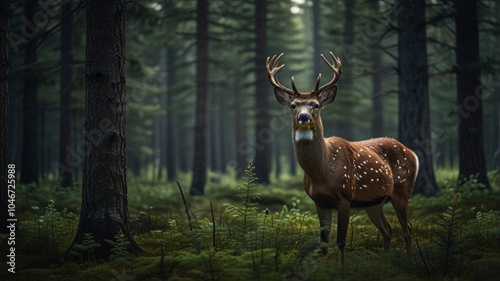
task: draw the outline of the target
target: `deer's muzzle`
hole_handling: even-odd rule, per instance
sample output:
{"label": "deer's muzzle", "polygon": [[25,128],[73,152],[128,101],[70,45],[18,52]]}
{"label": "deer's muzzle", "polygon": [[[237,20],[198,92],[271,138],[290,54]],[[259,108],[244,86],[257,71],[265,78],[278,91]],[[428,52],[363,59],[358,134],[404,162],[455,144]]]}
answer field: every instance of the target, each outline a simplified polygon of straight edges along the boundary
{"label": "deer's muzzle", "polygon": [[298,119],[299,123],[309,123],[311,120],[311,115],[307,113],[301,113],[298,115]]}

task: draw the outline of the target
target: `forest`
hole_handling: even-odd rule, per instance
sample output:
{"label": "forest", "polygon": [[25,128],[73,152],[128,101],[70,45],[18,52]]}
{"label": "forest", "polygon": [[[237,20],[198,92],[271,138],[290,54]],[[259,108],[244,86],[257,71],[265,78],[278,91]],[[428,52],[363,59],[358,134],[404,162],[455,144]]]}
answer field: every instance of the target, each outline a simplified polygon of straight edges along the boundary
{"label": "forest", "polygon": [[[497,280],[500,273],[500,79],[500,1],[485,0],[253,0],[130,0],[1,0],[0,11],[0,280]],[[381,184],[362,185],[358,175],[371,171],[351,167],[357,153],[336,160],[335,147],[307,162],[298,142],[329,144],[295,129],[304,122],[316,122],[320,111],[319,123],[307,123],[325,137],[336,136],[355,143],[347,148],[353,152],[359,141],[381,137],[405,151],[416,163],[406,166],[382,153],[368,155],[388,162],[396,189],[397,166],[415,174],[401,202],[396,200],[396,191],[379,201],[374,196],[358,201],[344,196],[337,178],[323,179],[320,163],[330,164],[331,174],[352,175],[360,183],[353,193],[384,188]],[[316,196],[308,184],[319,189],[329,185],[328,194]],[[379,222],[369,210],[380,208]],[[354,209],[355,203],[367,208],[367,212]],[[401,219],[401,210],[408,215],[408,223]],[[333,216],[321,213],[333,209]]]}

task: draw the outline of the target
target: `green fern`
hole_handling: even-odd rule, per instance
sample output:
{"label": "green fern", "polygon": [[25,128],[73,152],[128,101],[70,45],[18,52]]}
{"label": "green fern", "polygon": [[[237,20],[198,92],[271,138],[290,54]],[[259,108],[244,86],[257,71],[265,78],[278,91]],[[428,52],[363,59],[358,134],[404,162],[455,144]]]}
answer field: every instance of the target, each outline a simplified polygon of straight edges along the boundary
{"label": "green fern", "polygon": [[457,195],[453,203],[443,215],[439,215],[439,220],[437,223],[438,227],[435,231],[435,234],[438,238],[437,244],[438,248],[437,254],[441,262],[442,260],[442,274],[445,276],[460,276],[460,269],[461,249],[459,245],[460,232],[462,224],[462,220],[461,209],[458,208],[458,202],[459,196]]}
{"label": "green fern", "polygon": [[128,252],[128,248],[130,244],[130,243],[125,235],[120,231],[119,233],[115,235],[114,240],[104,239],[107,243],[111,244],[112,248],[111,249],[111,254],[110,256],[111,260],[116,261],[124,261],[129,260],[133,258],[132,254]]}
{"label": "green fern", "polygon": [[94,254],[95,250],[101,246],[100,244],[96,242],[94,238],[92,233],[84,233],[84,236],[81,244],[75,244],[73,247],[73,251],[74,251],[81,255],[84,261],[90,261],[94,259]]}
{"label": "green fern", "polygon": [[253,166],[253,162],[251,159],[245,171],[245,177],[243,177],[243,185],[236,187],[242,192],[236,195],[241,201],[242,207],[235,206],[226,202],[223,206],[226,207],[226,212],[231,214],[237,222],[238,234],[237,241],[241,241],[241,245],[247,245],[249,237],[256,237],[251,233],[255,233],[256,229],[258,226],[258,213],[257,209],[260,193],[255,192],[257,178],[254,172],[255,167]]}

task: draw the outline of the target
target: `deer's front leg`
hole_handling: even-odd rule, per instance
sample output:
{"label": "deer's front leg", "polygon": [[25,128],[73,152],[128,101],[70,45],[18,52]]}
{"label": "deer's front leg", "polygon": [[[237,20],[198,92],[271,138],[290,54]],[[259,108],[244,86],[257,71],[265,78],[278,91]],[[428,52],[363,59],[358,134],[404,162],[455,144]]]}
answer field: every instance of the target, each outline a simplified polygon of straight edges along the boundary
{"label": "deer's front leg", "polygon": [[345,244],[346,246],[346,239],[349,221],[350,203],[349,201],[343,201],[339,203],[337,207],[338,211],[338,216],[337,237],[337,245],[340,250],[342,255],[344,254]]}
{"label": "deer's front leg", "polygon": [[322,246],[321,250],[323,255],[326,255],[328,251],[328,246],[330,238],[330,234],[332,219],[332,209],[322,208],[318,206],[316,206],[321,228],[320,233],[321,242],[327,244],[323,246]]}

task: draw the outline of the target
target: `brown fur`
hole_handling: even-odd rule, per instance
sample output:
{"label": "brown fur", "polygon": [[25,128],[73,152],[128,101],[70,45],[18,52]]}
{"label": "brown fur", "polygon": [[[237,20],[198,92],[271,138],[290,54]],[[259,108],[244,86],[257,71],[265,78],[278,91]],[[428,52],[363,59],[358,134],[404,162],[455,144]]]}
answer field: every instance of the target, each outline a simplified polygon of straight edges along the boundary
{"label": "brown fur", "polygon": [[[337,137],[324,138],[320,110],[315,110],[309,106],[304,110],[292,110],[292,118],[293,122],[292,137],[296,136],[294,131],[306,129],[313,131],[313,139],[297,141],[293,140],[296,157],[304,172],[304,189],[309,196],[317,205],[322,227],[331,223],[331,209],[337,209],[344,204],[348,208],[365,209],[374,223],[380,230],[384,238],[384,246],[385,252],[389,250],[392,228],[385,217],[382,207],[384,202],[388,199],[392,203],[402,226],[407,244],[407,252],[411,255],[411,234],[408,227],[407,213],[409,197],[412,191],[418,167],[418,160],[415,154],[408,148],[396,140],[389,138],[378,138],[356,142],[349,142],[344,139]],[[304,105],[317,101],[314,97],[309,94],[297,96],[292,103]],[[299,124],[297,115],[304,112],[308,113],[313,117],[309,124]],[[339,246],[343,252],[346,237],[341,234],[337,238]],[[327,232],[322,234],[324,242],[328,242]],[[338,229],[342,234],[347,229]]]}
{"label": "brown fur", "polygon": [[[338,137],[324,138],[323,127],[320,114],[322,108],[335,100],[338,88],[336,84],[341,72],[341,61],[330,52],[334,64],[329,63],[324,56],[321,56],[334,73],[332,80],[320,88],[319,86],[321,75],[318,76],[315,90],[308,93],[297,92],[292,78],[293,91],[277,82],[276,74],[284,65],[278,66],[283,54],[267,59],[266,65],[270,82],[275,88],[275,95],[279,103],[290,108],[292,115],[292,138],[297,159],[304,171],[304,189],[311,199],[315,202],[321,227],[321,242],[329,243],[333,209],[338,209],[337,245],[343,256],[349,220],[349,212],[351,208],[364,209],[373,223],[381,232],[384,242],[384,251],[389,251],[392,228],[384,214],[383,203],[388,201],[392,203],[403,231],[408,255],[412,254],[411,243],[411,233],[409,228],[407,215],[409,198],[418,172],[418,159],[415,153],[393,138],[378,138],[356,142],[351,142]],[[322,246],[322,250],[325,255],[328,247]]]}

